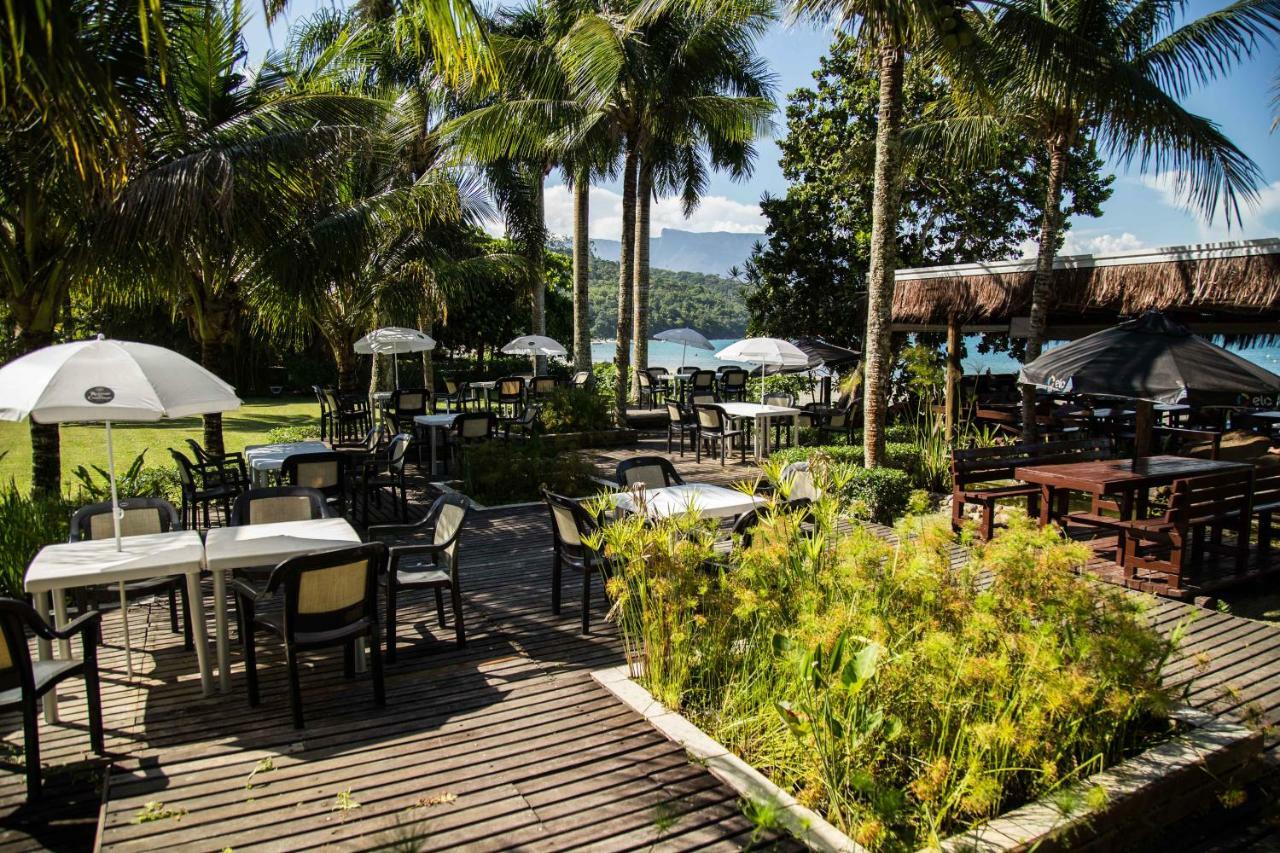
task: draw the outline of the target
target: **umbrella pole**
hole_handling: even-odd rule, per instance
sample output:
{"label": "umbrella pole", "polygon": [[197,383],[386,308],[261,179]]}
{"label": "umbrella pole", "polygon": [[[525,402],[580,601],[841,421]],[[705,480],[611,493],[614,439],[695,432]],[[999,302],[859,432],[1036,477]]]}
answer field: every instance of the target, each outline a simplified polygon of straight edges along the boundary
{"label": "umbrella pole", "polygon": [[[119,505],[114,460],[111,422],[106,420],[105,425],[108,460],[108,469],[110,485],[114,537],[117,552],[122,551],[121,530],[121,511]],[[126,656],[127,677],[133,678],[130,635],[127,608],[127,597],[125,584],[122,580],[118,585],[119,598]]]}
{"label": "umbrella pole", "polygon": [[686,361],[687,353],[687,342],[682,344],[682,353],[681,368],[683,369],[685,365]]}
{"label": "umbrella pole", "polygon": [[765,394],[765,365],[763,362],[761,365],[761,393],[760,402],[763,406]]}
{"label": "umbrella pole", "polygon": [[1134,458],[1139,459],[1151,455],[1154,420],[1154,414],[1153,403],[1145,400],[1138,400],[1135,407]]}
{"label": "umbrella pole", "polygon": [[398,371],[398,356],[393,352],[393,378],[395,390],[399,390]]}

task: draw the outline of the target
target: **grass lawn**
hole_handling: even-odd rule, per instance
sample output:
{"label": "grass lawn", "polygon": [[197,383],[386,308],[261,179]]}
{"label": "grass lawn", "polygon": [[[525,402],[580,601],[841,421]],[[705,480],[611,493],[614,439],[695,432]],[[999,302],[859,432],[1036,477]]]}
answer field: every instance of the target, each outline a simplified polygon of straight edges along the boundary
{"label": "grass lawn", "polygon": [[[224,414],[224,440],[228,451],[242,450],[246,445],[266,442],[268,431],[278,427],[318,425],[318,406],[314,399],[298,398],[261,398],[248,400],[239,410]],[[174,462],[167,452],[170,447],[187,450],[183,441],[188,437],[202,441],[202,423],[199,416],[144,424],[113,424],[113,441],[118,472],[128,466],[139,453],[146,451],[146,467],[173,466]],[[61,428],[61,452],[64,490],[72,483],[71,471],[80,464],[106,466],[105,436],[102,424],[64,424]],[[31,475],[31,453],[28,424],[0,421],[0,483],[7,483],[11,477],[24,493],[29,487]]]}

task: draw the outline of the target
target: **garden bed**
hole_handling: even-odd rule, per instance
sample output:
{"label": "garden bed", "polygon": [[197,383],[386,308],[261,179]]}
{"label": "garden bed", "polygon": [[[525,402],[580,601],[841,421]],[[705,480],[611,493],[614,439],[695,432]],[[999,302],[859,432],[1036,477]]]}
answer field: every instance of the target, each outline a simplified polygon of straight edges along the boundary
{"label": "garden bed", "polygon": [[[1093,844],[1110,848],[1127,847],[1197,809],[1227,787],[1228,781],[1259,755],[1263,739],[1261,732],[1192,709],[1178,708],[1170,716],[1185,729],[1167,741],[1117,765],[1078,781],[1062,794],[1013,809],[973,829],[945,840],[941,846],[948,851],[1045,851],[1076,849]],[[634,679],[627,664],[590,673],[595,681],[643,717],[661,734],[684,748],[695,762],[702,764],[761,811],[771,814],[778,825],[812,849],[827,851],[861,851],[862,847],[678,713],[667,708]]]}

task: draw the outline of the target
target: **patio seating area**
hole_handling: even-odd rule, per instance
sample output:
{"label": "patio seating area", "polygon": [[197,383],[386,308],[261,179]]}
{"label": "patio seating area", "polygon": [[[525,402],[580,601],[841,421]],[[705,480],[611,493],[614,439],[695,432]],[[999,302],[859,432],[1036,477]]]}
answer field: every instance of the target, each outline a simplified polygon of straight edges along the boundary
{"label": "patio seating area", "polygon": [[[759,833],[741,813],[737,795],[590,679],[590,671],[620,664],[624,657],[597,581],[593,579],[590,634],[581,633],[577,598],[568,577],[562,614],[551,613],[552,527],[545,505],[470,511],[459,535],[458,564],[466,644],[460,647],[451,610],[442,624],[431,588],[397,590],[397,656],[385,666],[386,707],[376,705],[367,672],[346,678],[341,648],[300,655],[307,728],[299,732],[290,721],[286,660],[281,645],[261,641],[258,659],[261,705],[249,707],[241,644],[232,642],[229,689],[201,698],[198,668],[171,625],[165,596],[131,602],[135,676],[127,677],[119,617],[107,613],[100,656],[107,758],[89,757],[82,687],[74,680],[63,690],[61,722],[40,724],[47,797],[28,806],[20,772],[0,775],[0,824],[12,846],[88,847],[99,832],[103,847],[151,849],[166,844],[242,849],[411,843],[420,849],[528,846],[537,849],[584,848],[607,838],[612,849],[795,846],[793,841]],[[1174,680],[1196,679],[1189,701],[1199,707],[1280,723],[1280,670],[1264,661],[1280,652],[1280,627],[1201,610],[1170,673]],[[724,486],[758,475],[754,462],[702,460],[665,452],[665,437],[652,436],[631,447],[586,452],[603,479],[612,479],[617,463],[643,456],[667,460],[659,466],[689,484]],[[432,493],[410,465],[408,517],[416,520],[426,513]],[[1149,615],[1156,627],[1170,631],[1189,611],[1189,605],[1163,599]],[[384,502],[373,522],[398,522],[394,509]],[[17,748],[21,730],[10,725],[7,742]],[[205,582],[206,611],[214,606]]]}

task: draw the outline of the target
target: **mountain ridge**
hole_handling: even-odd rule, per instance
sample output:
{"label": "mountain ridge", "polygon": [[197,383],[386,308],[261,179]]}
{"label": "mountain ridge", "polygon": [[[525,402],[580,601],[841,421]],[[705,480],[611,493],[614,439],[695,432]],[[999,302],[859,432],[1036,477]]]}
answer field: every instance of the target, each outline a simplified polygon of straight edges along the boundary
{"label": "mountain ridge", "polygon": [[[650,238],[650,263],[651,267],[680,272],[692,272],[725,277],[731,267],[741,267],[750,255],[755,244],[764,240],[765,234],[719,231],[697,232],[671,228],[664,228]],[[604,260],[617,261],[620,253],[620,242],[616,240],[592,239],[594,254]]]}

